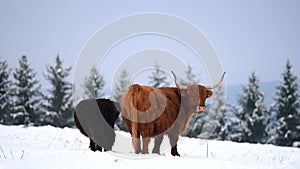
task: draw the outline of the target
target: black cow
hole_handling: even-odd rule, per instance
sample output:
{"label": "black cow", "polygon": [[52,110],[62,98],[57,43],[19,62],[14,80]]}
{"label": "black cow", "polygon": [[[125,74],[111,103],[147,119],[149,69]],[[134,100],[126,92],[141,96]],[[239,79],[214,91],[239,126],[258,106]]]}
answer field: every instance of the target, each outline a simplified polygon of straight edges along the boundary
{"label": "black cow", "polygon": [[80,132],[86,136],[90,138],[90,146],[89,146],[92,151],[96,151],[97,150],[102,151],[102,146],[105,151],[111,150],[115,140],[114,124],[120,113],[119,114],[120,107],[119,103],[112,101],[108,99],[86,99],[88,100],[83,100],[75,106],[74,115],[74,119],[76,126],[80,131]]}

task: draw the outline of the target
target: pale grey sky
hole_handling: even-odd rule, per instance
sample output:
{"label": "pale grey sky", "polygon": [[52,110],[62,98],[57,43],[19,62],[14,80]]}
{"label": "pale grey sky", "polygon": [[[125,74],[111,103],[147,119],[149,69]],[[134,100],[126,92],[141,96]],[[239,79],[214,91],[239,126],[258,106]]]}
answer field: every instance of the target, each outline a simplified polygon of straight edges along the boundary
{"label": "pale grey sky", "polygon": [[[149,12],[160,12],[177,16],[189,22],[199,29],[211,42],[218,54],[225,69],[228,73],[226,77],[227,85],[246,83],[251,72],[255,71],[262,82],[282,79],[280,75],[288,58],[290,60],[296,73],[300,77],[300,1],[296,0],[283,1],[275,0],[262,0],[243,1],[237,0],[221,1],[176,1],[166,0],[162,2],[158,0],[150,1],[131,0],[109,1],[94,1],[54,0],[48,1],[28,0],[24,1],[18,0],[1,0],[0,5],[0,58],[8,61],[10,67],[18,67],[18,59],[25,54],[39,75],[39,79],[43,80],[42,74],[45,70],[45,65],[54,63],[54,57],[58,54],[63,58],[65,66],[75,66],[79,53],[87,41],[95,32],[111,22],[122,17],[138,13]],[[163,38],[159,39],[155,36],[146,36],[133,38],[119,47],[117,51],[113,51],[109,55],[116,59],[108,61],[110,65],[99,68],[107,79],[114,70],[109,70],[113,65],[118,66],[126,56],[119,56],[125,48],[127,53],[134,53],[144,49],[155,48],[162,49],[181,56],[186,64],[191,64],[197,71],[201,71],[190,57],[191,54],[183,49],[169,39]],[[204,77],[206,73],[195,72]],[[172,49],[173,43],[176,49]]]}

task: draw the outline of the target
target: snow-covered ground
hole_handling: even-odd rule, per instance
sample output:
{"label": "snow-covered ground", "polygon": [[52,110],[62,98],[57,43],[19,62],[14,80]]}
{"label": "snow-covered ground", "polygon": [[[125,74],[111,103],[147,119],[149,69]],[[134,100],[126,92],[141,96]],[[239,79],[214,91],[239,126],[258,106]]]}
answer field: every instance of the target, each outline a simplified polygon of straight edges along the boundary
{"label": "snow-covered ground", "polygon": [[[250,168],[261,168],[265,169],[270,168],[283,168],[300,169],[300,148],[295,148],[279,147],[271,145],[263,145],[222,141],[205,141],[197,139],[182,138],[178,146],[178,150],[182,157],[175,157],[171,156],[169,151],[163,152],[162,155],[134,155],[129,136],[127,133],[119,132],[117,134],[116,143],[113,148],[113,152],[93,152],[88,149],[89,140],[85,137],[76,129],[65,128],[61,129],[48,126],[44,127],[32,127],[24,128],[20,126],[6,126],[0,125],[0,169],[23,169],[34,168],[39,169],[68,168],[72,169],[81,168],[119,168],[117,169],[126,168],[134,169],[149,168],[180,168],[184,169],[197,168],[217,168],[228,169],[241,168],[245,169]],[[166,137],[163,144],[168,145],[168,140]]]}

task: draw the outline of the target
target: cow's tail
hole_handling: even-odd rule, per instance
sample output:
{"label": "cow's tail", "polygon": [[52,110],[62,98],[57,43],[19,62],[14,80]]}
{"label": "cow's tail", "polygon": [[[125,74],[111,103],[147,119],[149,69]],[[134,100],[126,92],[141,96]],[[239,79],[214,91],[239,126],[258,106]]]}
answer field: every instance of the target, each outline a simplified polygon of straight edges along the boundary
{"label": "cow's tail", "polygon": [[79,121],[75,110],[73,111],[74,121],[76,126],[80,131],[81,133],[87,137],[88,137],[88,136],[81,125]]}

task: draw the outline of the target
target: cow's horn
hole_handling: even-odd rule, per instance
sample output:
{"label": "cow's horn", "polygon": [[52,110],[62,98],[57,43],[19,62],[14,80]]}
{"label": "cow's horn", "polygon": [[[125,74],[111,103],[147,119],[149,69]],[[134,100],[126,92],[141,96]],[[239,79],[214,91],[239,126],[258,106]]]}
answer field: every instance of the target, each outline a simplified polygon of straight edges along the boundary
{"label": "cow's horn", "polygon": [[226,71],[225,71],[222,76],[219,82],[216,84],[212,86],[206,86],[206,89],[212,89],[216,88],[220,86],[223,80],[226,73]]}
{"label": "cow's horn", "polygon": [[173,74],[175,83],[178,89],[179,87],[180,89],[180,86],[178,82],[177,78],[174,72],[172,71],[170,72]]}

